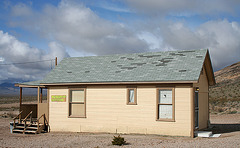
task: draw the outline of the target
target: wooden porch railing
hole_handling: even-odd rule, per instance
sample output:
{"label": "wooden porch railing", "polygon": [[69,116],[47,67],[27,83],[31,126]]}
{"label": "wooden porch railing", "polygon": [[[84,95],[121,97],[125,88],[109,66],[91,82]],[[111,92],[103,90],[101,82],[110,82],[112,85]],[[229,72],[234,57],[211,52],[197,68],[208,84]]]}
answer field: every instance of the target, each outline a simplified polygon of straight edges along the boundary
{"label": "wooden porch railing", "polygon": [[[44,128],[48,128],[49,124],[48,124],[48,121],[47,122],[46,115],[45,114],[43,114],[37,119],[37,127],[38,127],[37,133],[40,133]],[[43,118],[43,124],[42,125],[40,125],[40,119]],[[47,129],[47,132],[48,132],[48,129]],[[39,125],[40,125],[40,126]]]}
{"label": "wooden porch railing", "polygon": [[25,117],[24,121],[23,119],[25,129],[27,124],[26,123],[28,118],[30,117],[30,124],[32,124],[32,115],[33,111],[32,111]]}
{"label": "wooden porch railing", "polygon": [[[47,119],[45,114],[42,114],[37,120],[33,120],[32,113],[33,115],[33,111],[30,111],[27,116],[23,119],[21,119],[22,114],[22,110],[14,119],[13,117],[14,122],[14,126],[13,131],[16,127],[16,132],[29,133],[36,133],[34,134],[40,133],[44,130],[45,132],[49,132],[50,130],[49,123]],[[17,122],[16,124],[16,120],[20,120]]]}
{"label": "wooden porch railing", "polygon": [[21,115],[23,111],[21,111],[17,116],[13,118],[13,123],[14,121],[13,125],[15,129],[16,125],[16,121],[18,118],[18,123],[21,123],[22,118],[21,120]]}

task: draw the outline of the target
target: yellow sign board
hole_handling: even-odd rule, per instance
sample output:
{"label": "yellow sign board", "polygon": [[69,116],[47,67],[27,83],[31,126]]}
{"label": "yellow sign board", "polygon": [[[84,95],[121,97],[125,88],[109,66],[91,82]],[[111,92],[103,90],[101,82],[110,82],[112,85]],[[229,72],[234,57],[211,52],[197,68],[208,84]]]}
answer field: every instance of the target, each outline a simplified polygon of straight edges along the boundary
{"label": "yellow sign board", "polygon": [[52,95],[51,97],[51,101],[54,102],[66,102],[66,95]]}

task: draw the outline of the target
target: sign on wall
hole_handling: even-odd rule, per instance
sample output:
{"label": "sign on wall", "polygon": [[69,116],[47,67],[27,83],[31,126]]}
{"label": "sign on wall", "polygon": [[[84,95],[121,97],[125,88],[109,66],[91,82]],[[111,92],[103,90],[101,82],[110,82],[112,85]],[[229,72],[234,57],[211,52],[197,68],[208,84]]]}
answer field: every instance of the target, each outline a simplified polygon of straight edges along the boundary
{"label": "sign on wall", "polygon": [[54,102],[66,102],[66,95],[52,95],[51,97],[51,101]]}

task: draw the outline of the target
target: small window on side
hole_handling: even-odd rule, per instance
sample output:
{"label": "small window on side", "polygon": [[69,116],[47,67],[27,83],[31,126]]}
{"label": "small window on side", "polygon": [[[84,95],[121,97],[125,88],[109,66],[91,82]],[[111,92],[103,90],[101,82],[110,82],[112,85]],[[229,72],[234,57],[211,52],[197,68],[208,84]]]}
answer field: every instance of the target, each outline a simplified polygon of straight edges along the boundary
{"label": "small window on side", "polygon": [[127,88],[127,105],[137,105],[137,91],[136,93],[137,89],[135,88]]}

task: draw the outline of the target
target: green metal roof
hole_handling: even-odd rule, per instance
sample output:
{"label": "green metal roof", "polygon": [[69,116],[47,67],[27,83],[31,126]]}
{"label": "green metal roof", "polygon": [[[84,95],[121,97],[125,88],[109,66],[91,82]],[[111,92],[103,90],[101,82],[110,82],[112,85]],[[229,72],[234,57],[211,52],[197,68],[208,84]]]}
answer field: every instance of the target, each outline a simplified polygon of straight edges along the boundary
{"label": "green metal roof", "polygon": [[33,86],[40,86],[41,84],[66,83],[97,83],[120,82],[152,82],[191,81],[198,81],[200,74],[204,61],[206,55],[208,50],[206,49],[201,49],[199,50],[171,51],[159,52],[138,53],[132,54],[121,54],[102,56],[76,57],[64,58],[43,80],[21,83],[22,85]]}
{"label": "green metal roof", "polygon": [[173,51],[142,53],[116,55],[100,56],[76,57],[64,58],[55,69],[50,72],[44,79],[37,82],[42,84],[61,83],[85,83],[118,82],[153,82],[176,81],[197,81],[199,77],[204,61],[208,49],[203,49],[199,50]]}

